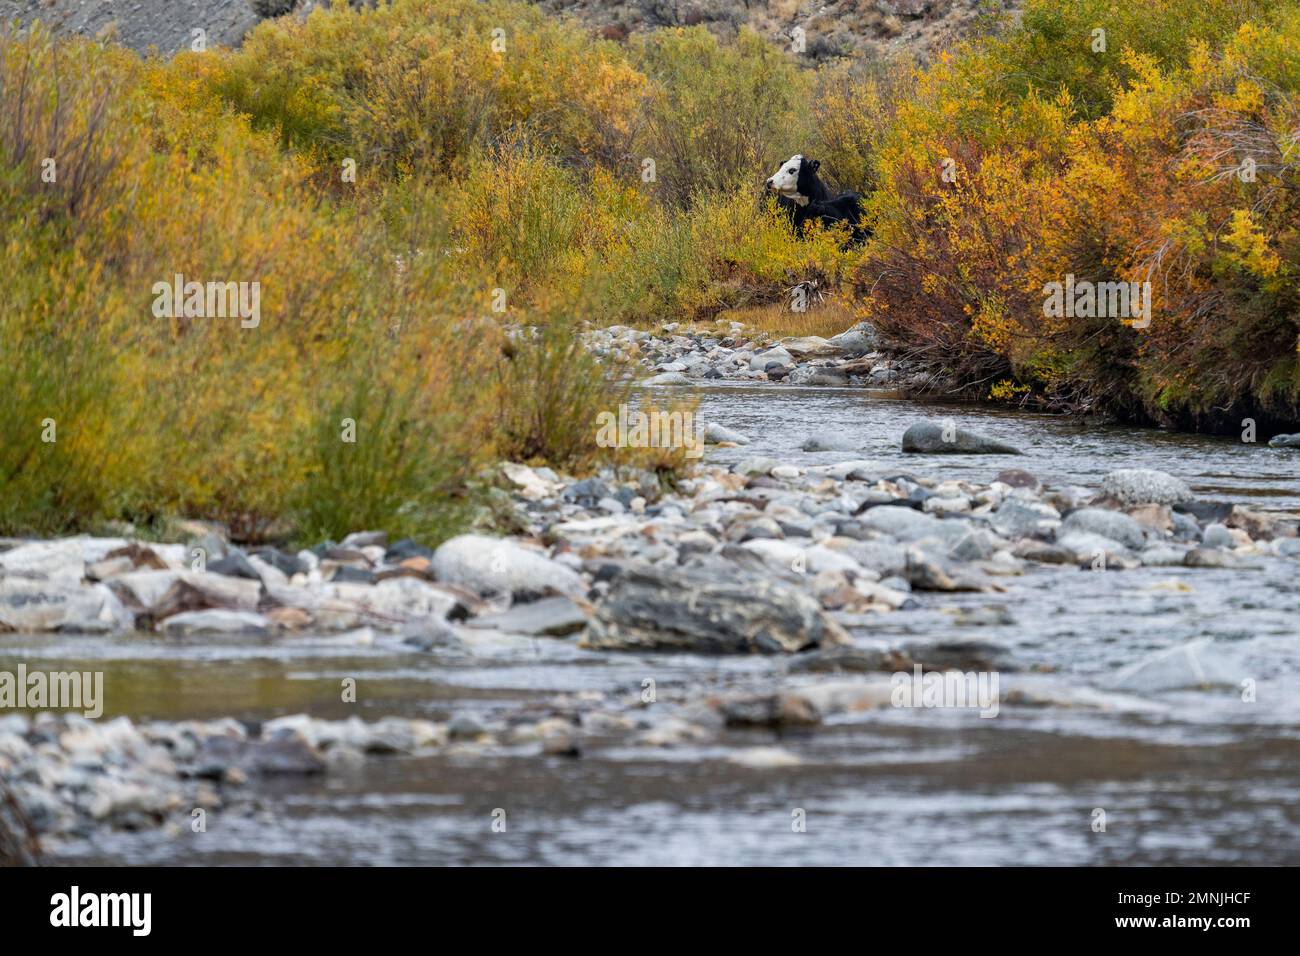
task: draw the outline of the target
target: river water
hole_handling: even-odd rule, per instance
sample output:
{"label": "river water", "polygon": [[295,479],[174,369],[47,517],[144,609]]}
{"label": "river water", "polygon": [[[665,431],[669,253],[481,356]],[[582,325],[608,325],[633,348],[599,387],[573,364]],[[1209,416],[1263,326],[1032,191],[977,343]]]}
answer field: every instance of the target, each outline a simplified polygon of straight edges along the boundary
{"label": "river water", "polygon": [[[1300,562],[1271,558],[1252,570],[1153,568],[1102,574],[1036,565],[995,597],[1006,613],[977,625],[959,609],[990,604],[988,595],[919,594],[920,608],[880,617],[871,638],[977,637],[1006,645],[1024,668],[1006,682],[1031,690],[1094,694],[1096,706],[1003,707],[994,720],[971,711],[885,708],[840,716],[815,729],[729,731],[705,744],[662,749],[596,743],[579,759],[537,756],[535,746],[432,756],[370,758],[359,768],[308,779],[275,778],[251,785],[256,811],[211,815],[207,831],[106,832],[60,847],[52,862],[204,864],[662,864],[1109,865],[1300,864]],[[165,719],[230,716],[253,720],[305,711],[321,717],[493,715],[583,692],[633,692],[650,675],[660,688],[760,686],[792,679],[784,659],[586,652],[567,640],[483,635],[469,654],[414,653],[387,639],[361,649],[308,638],[217,642],[138,637],[0,635],[0,659],[45,668],[106,670],[106,716]],[[710,450],[711,462],[763,455],[806,465],[859,457],[897,463],[897,472],[988,481],[1011,460],[973,456],[912,459],[897,452],[904,427],[922,417],[944,418],[1019,446],[1027,453],[1013,462],[1052,486],[1091,485],[1116,467],[1152,467],[1184,477],[1201,496],[1300,512],[1299,454],[1225,439],[1075,423],[1045,415],[916,403],[876,391],[725,385],[700,390],[700,413],[752,437],[749,447]],[[1231,689],[1108,696],[1106,682],[1120,668],[1155,652],[1203,637],[1257,689],[1253,703]],[[736,765],[727,755],[751,746],[779,746],[802,760],[798,766],[760,769]],[[847,438],[858,453],[801,453],[798,445],[813,431]],[[339,681],[357,677],[359,703],[339,702]],[[494,810],[506,811],[505,833],[492,828]],[[1105,813],[1105,832],[1094,829],[1098,809]]]}

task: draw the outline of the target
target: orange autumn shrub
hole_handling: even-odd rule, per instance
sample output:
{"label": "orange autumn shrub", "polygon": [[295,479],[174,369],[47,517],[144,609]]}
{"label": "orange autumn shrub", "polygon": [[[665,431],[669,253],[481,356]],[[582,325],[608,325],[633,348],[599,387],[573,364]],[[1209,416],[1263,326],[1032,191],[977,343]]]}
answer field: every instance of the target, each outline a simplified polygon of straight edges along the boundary
{"label": "orange autumn shrub", "polygon": [[[878,231],[856,280],[865,311],[888,333],[977,395],[1037,401],[1056,407],[1093,409],[1191,427],[1234,428],[1251,415],[1282,424],[1300,419],[1296,316],[1294,166],[1297,123],[1297,5],[1164,2],[1165,16],[1150,22],[1110,7],[1040,1],[1029,4],[1022,28],[960,51],[926,70],[877,151],[883,186],[872,200]],[[1077,281],[1087,285],[1149,283],[1150,315],[1063,313],[1048,306],[1052,288]],[[1102,55],[1088,49],[1091,25],[1107,26],[1110,46]],[[1029,83],[1018,68],[1031,53],[1051,63]]]}

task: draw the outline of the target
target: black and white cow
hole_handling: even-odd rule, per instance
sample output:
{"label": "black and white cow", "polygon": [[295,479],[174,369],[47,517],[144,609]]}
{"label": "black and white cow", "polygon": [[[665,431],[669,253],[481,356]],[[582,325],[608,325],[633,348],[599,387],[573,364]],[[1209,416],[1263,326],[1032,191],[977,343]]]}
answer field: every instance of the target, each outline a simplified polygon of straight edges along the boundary
{"label": "black and white cow", "polygon": [[776,192],[778,205],[791,217],[796,234],[802,237],[805,223],[812,218],[827,226],[846,221],[851,227],[853,245],[862,242],[870,235],[870,230],[860,224],[862,214],[861,197],[857,192],[846,192],[835,197],[817,175],[821,161],[797,154],[784,163],[765,183],[767,191]]}

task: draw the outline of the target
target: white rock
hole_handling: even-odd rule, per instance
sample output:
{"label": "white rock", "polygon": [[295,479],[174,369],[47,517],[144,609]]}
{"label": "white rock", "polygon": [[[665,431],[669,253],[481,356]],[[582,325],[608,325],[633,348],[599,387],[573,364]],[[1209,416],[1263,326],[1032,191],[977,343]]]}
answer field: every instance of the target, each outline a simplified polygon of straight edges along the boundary
{"label": "white rock", "polygon": [[114,577],[109,587],[129,605],[136,605],[148,611],[155,609],[166,594],[177,582],[182,582],[209,596],[214,605],[232,609],[252,611],[257,609],[262,589],[260,582],[238,577],[195,571],[141,570]]}
{"label": "white rock", "polygon": [[579,575],[542,554],[509,540],[468,533],[449,540],[437,549],[432,560],[433,571],[439,580],[483,593],[539,594],[548,590],[554,590],[565,594],[582,596],[586,589]]}
{"label": "white rock", "polygon": [[520,488],[524,497],[530,500],[539,500],[553,496],[559,493],[561,487],[558,483],[545,480],[533,468],[517,463],[505,463],[502,467],[502,471],[510,481]]}
{"label": "white rock", "polygon": [[134,617],[111,590],[103,584],[81,585],[57,577],[51,581],[9,577],[0,579],[0,631],[43,632],[58,630],[95,632],[129,630],[133,627]]}
{"label": "white rock", "polygon": [[86,564],[101,561],[112,551],[126,546],[127,542],[124,538],[95,538],[82,536],[49,541],[33,541],[0,553],[0,572],[29,575],[75,582],[81,581]]}
{"label": "white rock", "polygon": [[239,634],[261,636],[268,634],[271,629],[270,621],[261,614],[245,611],[214,609],[178,613],[164,619],[161,624],[162,633],[172,636],[188,636],[204,634]]}
{"label": "white rock", "polygon": [[1191,500],[1193,496],[1191,489],[1184,481],[1162,471],[1141,468],[1116,470],[1106,475],[1102,482],[1102,490],[1127,505],[1150,503],[1171,505]]}
{"label": "white rock", "polygon": [[707,423],[704,432],[704,441],[708,444],[716,444],[722,442],[730,442],[740,445],[749,445],[751,440],[746,436],[734,430],[717,423]]}

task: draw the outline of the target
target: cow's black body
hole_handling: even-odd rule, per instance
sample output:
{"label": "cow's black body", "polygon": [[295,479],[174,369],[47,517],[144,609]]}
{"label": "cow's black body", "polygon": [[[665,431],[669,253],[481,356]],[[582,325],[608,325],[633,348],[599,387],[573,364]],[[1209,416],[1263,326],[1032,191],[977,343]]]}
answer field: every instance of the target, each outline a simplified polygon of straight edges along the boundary
{"label": "cow's black body", "polygon": [[[832,226],[843,221],[851,226],[851,243],[857,245],[871,235],[870,230],[861,225],[862,212],[861,197],[856,191],[833,195],[817,174],[820,161],[798,156],[788,162],[798,162],[797,184],[793,192],[788,189],[778,194],[778,206],[790,216],[796,234],[803,237],[805,224],[810,220],[816,220],[824,226]],[[767,189],[773,189],[773,182],[778,176],[773,176],[767,180]]]}

